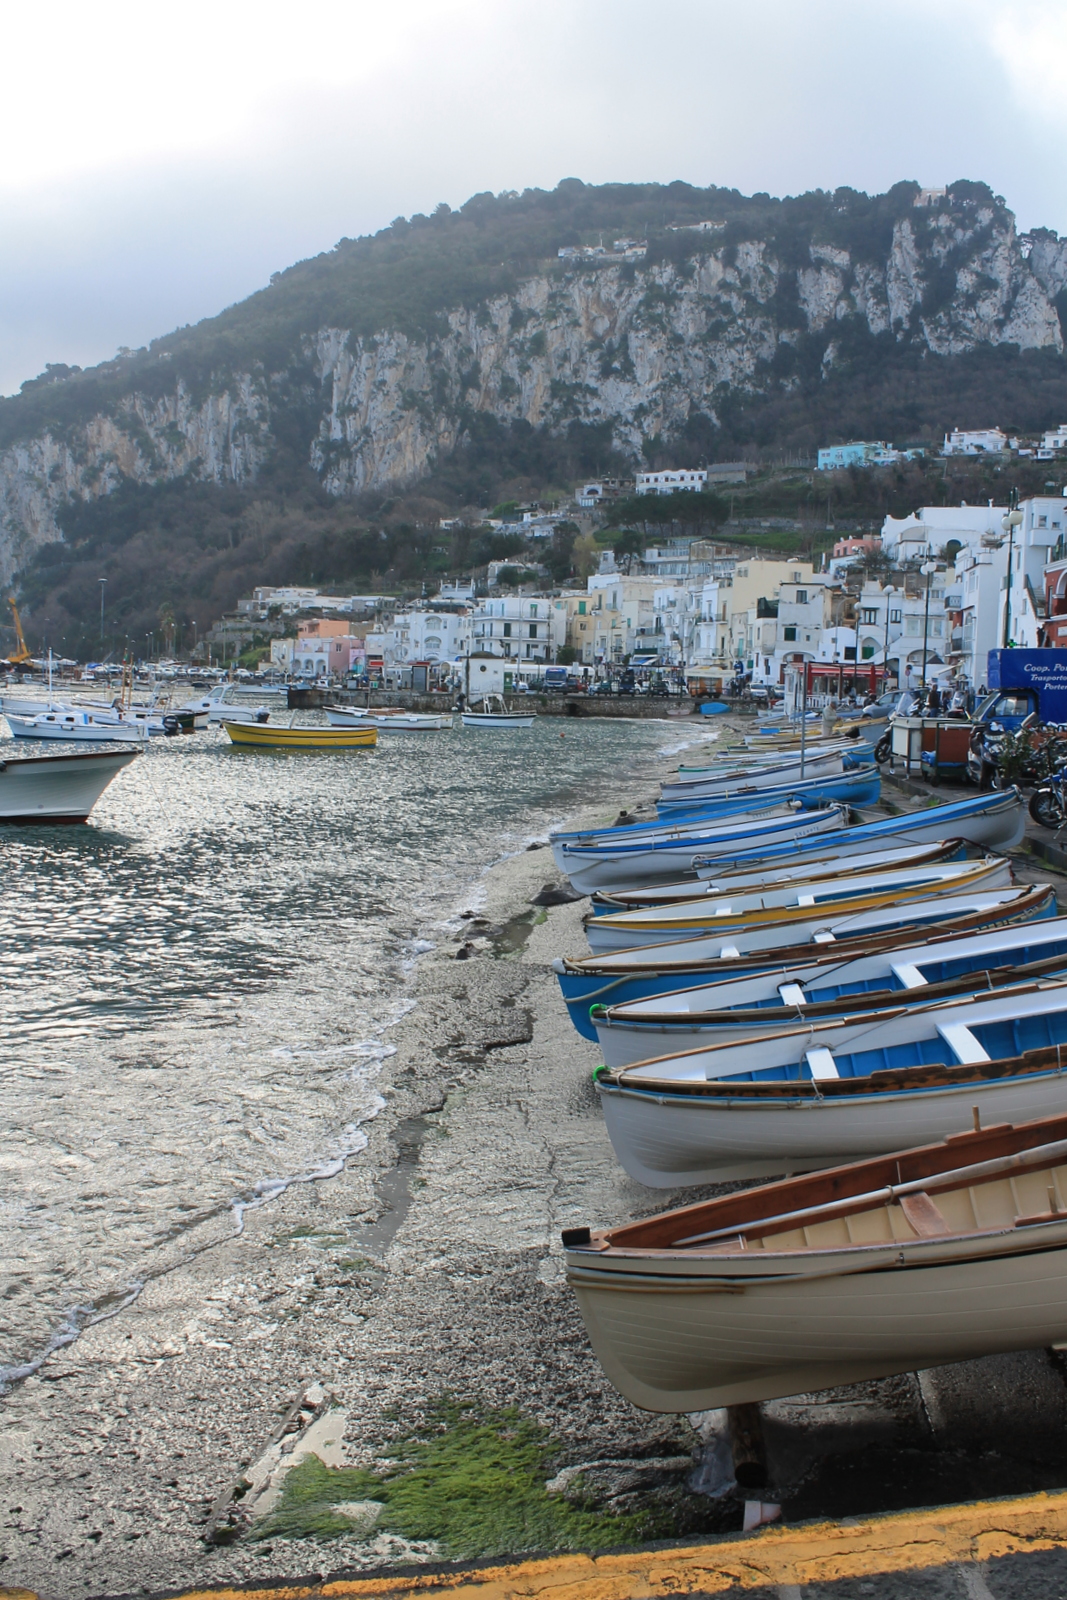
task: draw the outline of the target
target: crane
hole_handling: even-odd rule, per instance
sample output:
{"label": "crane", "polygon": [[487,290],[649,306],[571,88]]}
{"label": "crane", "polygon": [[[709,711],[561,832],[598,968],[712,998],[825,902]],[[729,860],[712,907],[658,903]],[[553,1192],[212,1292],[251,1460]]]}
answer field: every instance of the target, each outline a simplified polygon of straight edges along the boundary
{"label": "crane", "polygon": [[12,595],[8,602],[12,611],[17,643],[17,649],[5,659],[9,665],[19,665],[31,659],[31,653],[26,643],[15,599]]}

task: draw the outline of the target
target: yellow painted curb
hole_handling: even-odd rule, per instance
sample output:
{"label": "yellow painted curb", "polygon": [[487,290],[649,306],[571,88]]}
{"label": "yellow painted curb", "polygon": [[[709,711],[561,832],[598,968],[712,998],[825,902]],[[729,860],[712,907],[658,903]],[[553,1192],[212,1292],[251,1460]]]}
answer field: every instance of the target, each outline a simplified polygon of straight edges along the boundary
{"label": "yellow painted curb", "polygon": [[451,1571],[353,1577],[184,1591],[173,1600],[427,1600],[437,1595],[466,1600],[653,1600],[658,1597],[814,1583],[981,1561],[1013,1553],[1067,1548],[1067,1493],[1038,1495],[891,1514],[841,1523],[813,1523],[794,1528],[778,1526],[702,1544],[592,1556],[572,1554]]}

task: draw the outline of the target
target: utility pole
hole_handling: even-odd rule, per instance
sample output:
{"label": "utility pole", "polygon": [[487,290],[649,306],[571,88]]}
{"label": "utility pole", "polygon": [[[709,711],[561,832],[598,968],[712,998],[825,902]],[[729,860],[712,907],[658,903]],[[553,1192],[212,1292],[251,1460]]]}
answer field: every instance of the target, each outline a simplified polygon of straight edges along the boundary
{"label": "utility pole", "polygon": [[1014,488],[1010,491],[1008,510],[1002,520],[1002,527],[1008,535],[1008,546],[1005,612],[1003,635],[1003,647],[1008,648],[1012,646],[1011,631],[1011,610],[1013,559],[1013,543],[1014,529],[1023,522],[1023,514],[1018,509],[1018,490]]}
{"label": "utility pole", "polygon": [[927,578],[924,615],[922,670],[920,688],[925,691],[927,666],[929,607],[932,576],[937,569],[935,562],[929,561],[921,566],[920,570]]}

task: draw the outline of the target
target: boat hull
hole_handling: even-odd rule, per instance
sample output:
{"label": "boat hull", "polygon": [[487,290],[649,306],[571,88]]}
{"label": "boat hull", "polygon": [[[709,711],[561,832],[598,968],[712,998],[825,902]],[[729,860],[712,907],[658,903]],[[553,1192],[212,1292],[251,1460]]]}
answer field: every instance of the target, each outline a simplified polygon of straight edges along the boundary
{"label": "boat hull", "polygon": [[524,729],[532,727],[535,719],[534,714],[522,715],[465,712],[461,713],[462,726],[470,728],[503,730],[512,729]]}
{"label": "boat hull", "polygon": [[982,1356],[1059,1344],[1067,1337],[1067,1222],[1042,1230],[1044,1248],[991,1258],[939,1262],[917,1248],[907,1253],[915,1258],[855,1277],[827,1276],[823,1281],[768,1279],[724,1283],[721,1264],[711,1261],[703,1279],[684,1261],[670,1274],[665,1263],[631,1263],[629,1273],[597,1267],[596,1256],[569,1250],[567,1269],[593,1347],[611,1383],[635,1405],[651,1411],[681,1413],[772,1399]]}
{"label": "boat hull", "polygon": [[222,723],[234,746],[245,748],[296,750],[338,750],[375,746],[377,739],[377,730],[373,728],[355,728],[349,729],[325,727],[285,728],[275,725],[226,722]]}
{"label": "boat hull", "polygon": [[343,728],[350,727],[375,727],[380,733],[401,734],[449,731],[453,725],[451,716],[447,715],[401,712],[393,714],[376,714],[371,710],[326,708],[326,715],[331,726]]}
{"label": "boat hull", "polygon": [[85,822],[101,795],[116,775],[140,755],[140,750],[127,748],[104,752],[48,756],[20,757],[0,763],[0,825],[80,824]]}
{"label": "boat hull", "polygon": [[607,1130],[617,1157],[629,1175],[649,1188],[672,1188],[814,1170],[947,1137],[973,1127],[973,1108],[977,1106],[982,1124],[1019,1123],[1067,1111],[1067,1081],[1053,1070],[1028,1076],[894,1094],[880,1093],[837,1098],[760,1101],[723,1096],[710,1099],[658,1090],[635,1090],[597,1082]]}

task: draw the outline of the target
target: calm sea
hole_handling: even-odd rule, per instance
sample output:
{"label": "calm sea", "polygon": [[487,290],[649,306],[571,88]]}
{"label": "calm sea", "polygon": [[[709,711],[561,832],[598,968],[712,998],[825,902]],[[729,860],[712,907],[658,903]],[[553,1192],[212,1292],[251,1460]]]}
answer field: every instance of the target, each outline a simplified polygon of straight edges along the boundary
{"label": "calm sea", "polygon": [[152,743],[148,752],[115,780],[84,828],[0,829],[3,1056],[0,1071],[0,1372],[8,1375],[140,1285],[161,1246],[199,1217],[228,1208],[237,1227],[244,1203],[267,1204],[294,1177],[336,1169],[365,1146],[364,1124],[381,1107],[375,1084],[394,1024],[412,1004],[406,980],[418,955],[448,933],[449,918],[476,902],[478,879],[490,863],[523,847],[579,804],[631,800],[699,729],[668,722],[566,721],[545,717],[532,730],[382,737],[374,751],[291,754],[237,751],[220,731]]}

